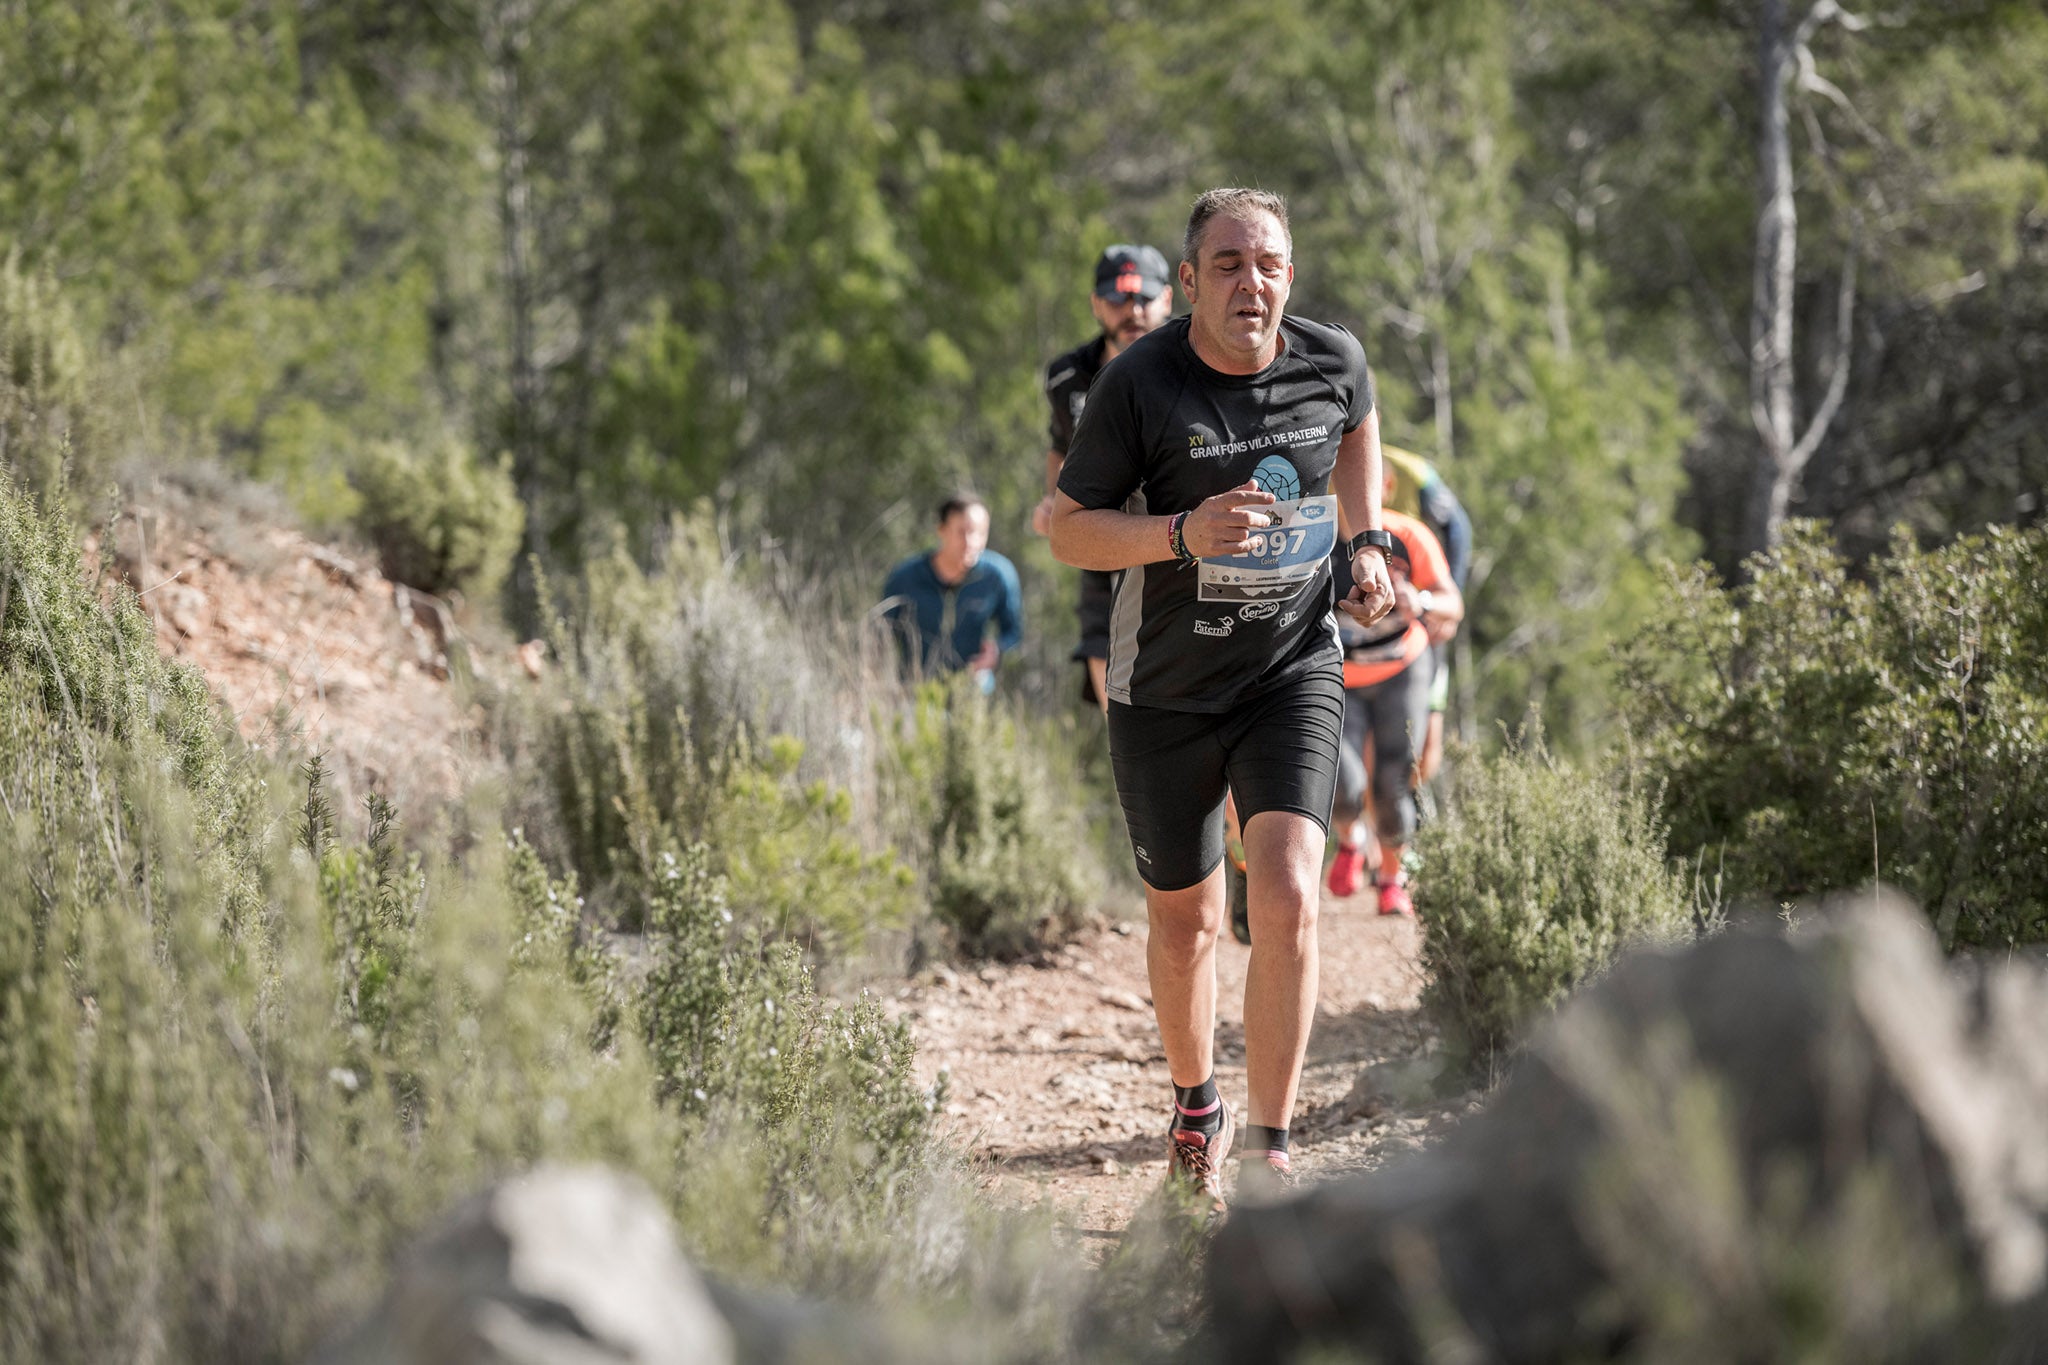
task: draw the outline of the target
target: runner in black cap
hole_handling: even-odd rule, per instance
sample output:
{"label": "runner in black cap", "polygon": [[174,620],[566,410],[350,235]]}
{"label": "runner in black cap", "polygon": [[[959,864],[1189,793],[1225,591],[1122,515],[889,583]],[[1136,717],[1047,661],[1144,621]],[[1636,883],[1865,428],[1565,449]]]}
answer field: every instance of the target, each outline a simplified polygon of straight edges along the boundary
{"label": "runner in black cap", "polygon": [[[1251,950],[1246,988],[1247,1151],[1283,1178],[1289,1170],[1287,1133],[1317,996],[1316,927],[1322,860],[1334,793],[1344,703],[1334,604],[1363,624],[1379,620],[1395,601],[1386,558],[1393,540],[1381,526],[1381,466],[1372,383],[1361,344],[1345,329],[1284,315],[1294,273],[1284,200],[1263,190],[1227,189],[1202,194],[1191,212],[1178,273],[1192,312],[1136,341],[1098,378],[1061,473],[1050,524],[1054,553],[1069,564],[1116,573],[1107,677],[1111,758],[1149,910],[1148,972],[1175,1096],[1169,1132],[1172,1169],[1221,1204],[1220,1166],[1236,1127],[1214,1079],[1215,942],[1224,924],[1223,809],[1226,791],[1235,793],[1250,869]],[[1355,534],[1345,548],[1356,586],[1337,605],[1330,572],[1340,505]]]}
{"label": "runner in black cap", "polygon": [[[1088,392],[1100,370],[1138,338],[1157,328],[1172,313],[1171,276],[1162,254],[1148,245],[1115,244],[1105,249],[1097,261],[1091,309],[1101,330],[1097,336],[1056,358],[1046,367],[1045,388],[1050,407],[1049,447],[1046,453],[1046,494],[1033,516],[1033,530],[1046,535],[1059,476]],[[1106,708],[1104,673],[1108,644],[1111,574],[1083,570],[1078,611],[1081,637],[1072,657],[1086,664],[1085,696]]]}

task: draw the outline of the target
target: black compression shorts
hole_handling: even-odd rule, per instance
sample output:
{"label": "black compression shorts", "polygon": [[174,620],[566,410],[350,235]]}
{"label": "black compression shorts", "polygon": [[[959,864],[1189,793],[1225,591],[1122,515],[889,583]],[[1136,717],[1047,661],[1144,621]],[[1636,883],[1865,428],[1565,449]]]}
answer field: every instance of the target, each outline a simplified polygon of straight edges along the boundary
{"label": "black compression shorts", "polygon": [[1335,788],[1344,709],[1341,672],[1334,667],[1294,679],[1243,701],[1223,714],[1191,713],[1110,702],[1109,735],[1113,767],[1140,877],[1152,888],[1171,891],[1195,885],[1212,874],[1224,851],[1224,792],[1234,792],[1241,826],[1263,811],[1284,810],[1311,818],[1327,831]]}

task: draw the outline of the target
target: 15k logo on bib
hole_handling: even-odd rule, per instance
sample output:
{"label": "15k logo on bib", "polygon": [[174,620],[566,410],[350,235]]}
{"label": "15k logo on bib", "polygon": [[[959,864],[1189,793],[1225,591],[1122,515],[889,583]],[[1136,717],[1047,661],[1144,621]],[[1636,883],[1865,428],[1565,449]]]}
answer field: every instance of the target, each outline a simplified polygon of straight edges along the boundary
{"label": "15k logo on bib", "polygon": [[1312,581],[1335,549],[1337,534],[1337,502],[1334,494],[1280,502],[1263,509],[1274,519],[1271,526],[1250,532],[1250,548],[1243,554],[1200,560],[1197,599],[1207,602],[1239,602],[1276,601],[1294,596]]}

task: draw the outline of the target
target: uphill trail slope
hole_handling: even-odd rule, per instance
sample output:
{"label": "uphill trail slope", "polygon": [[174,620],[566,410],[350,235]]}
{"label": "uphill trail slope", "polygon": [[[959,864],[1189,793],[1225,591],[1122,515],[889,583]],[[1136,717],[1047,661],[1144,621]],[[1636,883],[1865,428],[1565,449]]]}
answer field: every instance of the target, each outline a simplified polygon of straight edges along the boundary
{"label": "uphill trail slope", "polygon": [[[290,529],[251,493],[163,481],[87,541],[87,568],[134,584],[165,652],[199,668],[249,740],[326,754],[336,797],[353,804],[375,789],[405,808],[453,798],[495,766],[477,709],[450,680],[450,651],[459,645],[473,674],[516,679],[544,668],[536,649],[458,632],[446,604],[384,579],[361,552],[327,546]],[[923,1080],[947,1079],[941,1131],[976,1160],[988,1195],[1011,1206],[1050,1202],[1059,1225],[1084,1242],[1106,1247],[1165,1176],[1166,1071],[1148,996],[1143,922],[1103,924],[1029,963],[935,966],[913,978],[870,982],[914,1028]],[[1296,1168],[1309,1181],[1377,1165],[1389,1156],[1426,1145],[1477,1103],[1473,1095],[1433,1093],[1435,1033],[1420,1015],[1420,934],[1414,920],[1377,916],[1370,891],[1345,901],[1326,897],[1321,911],[1321,997],[1293,1131]],[[1226,937],[1219,945],[1218,1081],[1243,1115],[1242,997],[1247,950]]]}
{"label": "uphill trail slope", "polygon": [[[897,990],[893,1008],[914,1026],[923,1080],[947,1079],[942,1131],[978,1160],[984,1190],[1012,1206],[1051,1203],[1058,1225],[1086,1243],[1107,1246],[1165,1176],[1168,1079],[1148,996],[1144,925],[1140,921],[1093,929],[1036,962],[933,968]],[[1321,992],[1291,1138],[1295,1168],[1306,1182],[1375,1167],[1391,1156],[1427,1146],[1479,1103],[1476,1093],[1437,1093],[1436,1033],[1421,1015],[1420,931],[1412,918],[1378,916],[1371,890],[1349,899],[1324,898],[1320,918]],[[1224,1097],[1244,1114],[1243,987],[1249,951],[1226,936],[1218,945],[1219,1009],[1217,1076]]]}

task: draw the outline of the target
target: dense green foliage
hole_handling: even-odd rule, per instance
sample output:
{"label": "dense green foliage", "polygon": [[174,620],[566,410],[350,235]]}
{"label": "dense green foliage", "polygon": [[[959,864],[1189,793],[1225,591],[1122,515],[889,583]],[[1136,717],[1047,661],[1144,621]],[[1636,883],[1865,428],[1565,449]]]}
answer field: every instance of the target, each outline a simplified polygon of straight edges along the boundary
{"label": "dense green foliage", "polygon": [[1746,587],[1723,590],[1697,572],[1678,576],[1660,620],[1628,649],[1629,704],[1645,765],[1662,779],[1672,851],[1720,870],[1728,895],[1778,900],[1884,878],[1925,904],[1947,944],[2002,946],[2048,938],[2048,798],[2040,778],[2048,759],[2048,615],[2040,590],[2048,580],[2048,539],[2040,530],[1990,533],[1925,553],[1902,540],[1859,581],[1811,526],[1757,566]]}
{"label": "dense green foliage", "polygon": [[369,445],[350,477],[361,501],[355,524],[377,551],[383,572],[391,580],[433,593],[458,593],[488,601],[494,597],[519,545],[524,523],[523,509],[506,467],[480,461],[459,440],[449,437],[418,453],[392,441]]}
{"label": "dense green foliage", "polygon": [[883,793],[893,821],[925,870],[930,910],[960,948],[977,955],[1014,956],[1070,933],[1093,905],[1102,882],[1087,824],[1087,797],[1070,754],[1062,754],[1051,728],[985,702],[965,677],[921,687],[899,726],[892,729]]}
{"label": "dense green foliage", "polygon": [[[527,543],[561,577],[624,527],[629,553],[646,563],[673,512],[709,495],[741,544],[872,580],[923,536],[925,510],[949,485],[978,484],[995,505],[995,543],[1022,564],[1034,622],[1023,680],[1062,687],[1071,579],[1023,529],[1041,478],[1043,361],[1087,335],[1087,263],[1106,240],[1149,239],[1172,251],[1189,198],[1209,183],[1264,182],[1295,199],[1299,310],[1353,327],[1377,364],[1385,436],[1435,459],[1475,514],[1479,539],[1456,719],[1469,739],[1539,702],[1555,743],[1574,749],[1604,723],[1605,641],[1629,636],[1655,590],[1647,562],[1690,547],[1677,507],[1728,570],[1755,455],[1745,338],[1756,224],[1755,6],[1658,0],[1617,15],[1596,0],[1295,0],[1257,7],[1175,4],[1114,16],[1092,0],[1002,8],[944,0],[905,25],[893,11],[800,0],[731,7],[632,0],[220,6],[208,0],[88,0],[1,16],[0,246],[12,253],[8,315],[61,279],[71,346],[44,384],[91,356],[141,399],[119,406],[290,487],[309,514],[342,521],[377,449],[439,450],[437,432],[511,462]],[[2035,6],[1910,4],[1867,28],[1822,25],[1796,90],[1798,406],[1810,414],[1833,372],[1832,296],[1847,254],[1858,260],[1848,388],[1793,506],[1833,517],[1860,552],[1901,519],[1934,536],[2042,514],[2041,343],[2048,279],[2041,67],[2048,25]],[[534,625],[540,597],[520,560],[514,610]],[[17,469],[62,458],[47,432]]]}
{"label": "dense green foliage", "polygon": [[607,1159],[656,1176],[676,1139],[637,1048],[590,1054],[591,1015],[553,960],[514,966],[497,861],[424,868],[396,854],[381,811],[366,845],[329,835],[317,801],[303,842],[285,805],[286,777],[231,745],[198,676],[164,662],[134,601],[103,609],[81,571],[71,531],[9,487],[0,497],[0,805],[8,871],[0,893],[0,1315],[10,1359],[273,1359],[302,1353],[339,1307],[363,1299],[396,1238],[484,1176],[554,1153]]}
{"label": "dense green foliage", "polygon": [[872,930],[907,926],[914,904],[928,905],[953,946],[975,954],[1017,953],[1070,931],[1104,888],[1088,798],[1053,723],[1013,713],[966,688],[934,684],[913,695],[897,678],[880,636],[826,624],[836,612],[815,593],[789,608],[726,565],[712,527],[700,517],[675,521],[655,571],[645,574],[620,549],[604,556],[558,604],[553,637],[561,667],[538,696],[509,698],[498,729],[507,755],[542,779],[515,797],[515,820],[549,857],[577,870],[603,909],[639,927],[639,904],[670,879],[679,852],[697,844],[740,921],[834,957],[860,948]]}
{"label": "dense green foliage", "polygon": [[1425,872],[1417,880],[1416,911],[1425,928],[1423,958],[1430,974],[1424,1004],[1443,1021],[1467,1060],[1481,1065],[1516,1041],[1536,1017],[1607,966],[1631,943],[1676,939],[1694,928],[1694,901],[1685,878],[1666,864],[1663,836],[1649,795],[1636,785],[1559,760],[1527,736],[1491,758],[1469,753],[1457,766],[1448,817],[1425,826],[1417,841]]}
{"label": "dense green foliage", "polygon": [[361,821],[332,809],[319,761],[294,774],[236,746],[196,675],[163,660],[132,597],[106,608],[83,573],[70,526],[0,487],[0,828],[10,874],[0,884],[0,1346],[9,1359],[293,1360],[372,1294],[391,1254],[428,1219],[480,1183],[548,1156],[610,1161],[666,1191],[692,1253],[732,1275],[1000,1311],[1032,1327],[1028,1356],[1065,1348],[1061,1304],[1081,1292],[1010,1244],[1018,1231],[970,1209],[928,1140],[932,1097],[910,1075],[911,1039],[866,998],[844,1008],[820,998],[797,949],[757,905],[744,907],[701,844],[655,851],[630,964],[524,838],[489,838],[496,817],[477,807],[459,817],[480,826],[460,864],[399,847],[392,808],[373,797]]}

